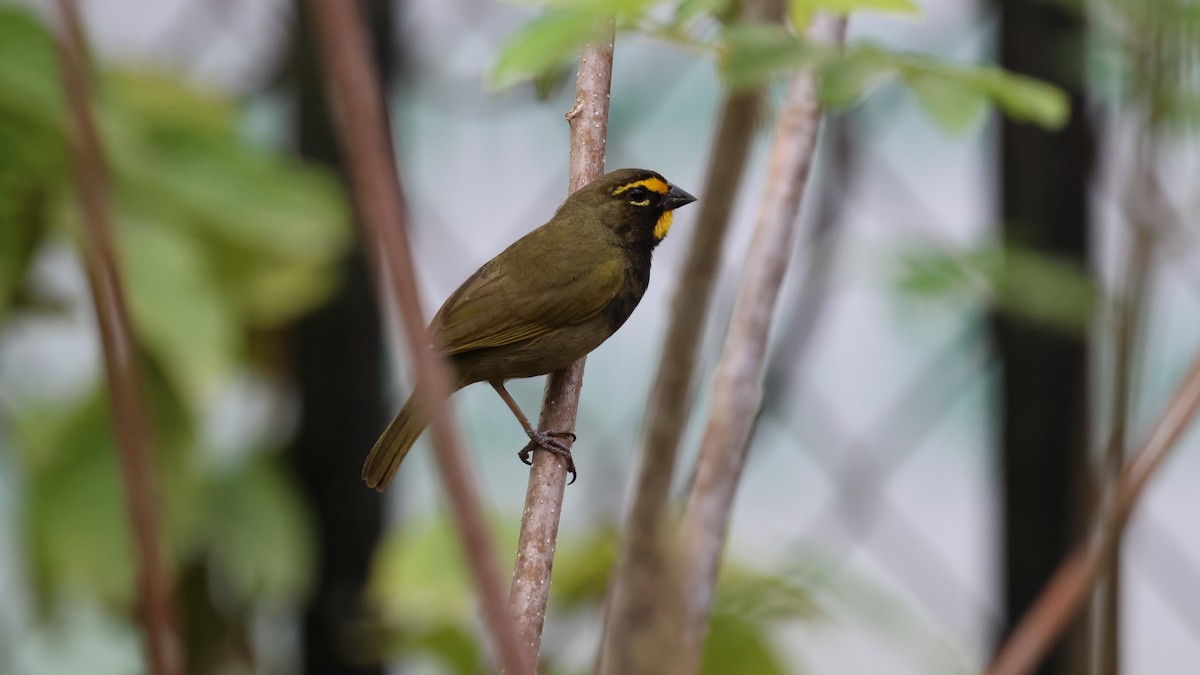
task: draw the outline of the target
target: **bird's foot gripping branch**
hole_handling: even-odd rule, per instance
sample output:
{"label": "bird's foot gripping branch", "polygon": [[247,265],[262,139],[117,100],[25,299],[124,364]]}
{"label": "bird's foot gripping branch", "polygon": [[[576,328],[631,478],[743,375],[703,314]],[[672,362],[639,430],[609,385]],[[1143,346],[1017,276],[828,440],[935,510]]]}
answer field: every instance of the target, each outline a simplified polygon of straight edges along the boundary
{"label": "bird's foot gripping branch", "polygon": [[567,463],[567,471],[571,474],[571,479],[568,484],[573,483],[577,477],[577,473],[570,448],[556,440],[555,436],[568,437],[573,444],[577,437],[575,433],[568,431],[552,431],[530,430],[527,433],[530,439],[529,443],[518,452],[519,459],[527,465],[532,465],[531,456],[532,451],[539,448],[563,458]]}

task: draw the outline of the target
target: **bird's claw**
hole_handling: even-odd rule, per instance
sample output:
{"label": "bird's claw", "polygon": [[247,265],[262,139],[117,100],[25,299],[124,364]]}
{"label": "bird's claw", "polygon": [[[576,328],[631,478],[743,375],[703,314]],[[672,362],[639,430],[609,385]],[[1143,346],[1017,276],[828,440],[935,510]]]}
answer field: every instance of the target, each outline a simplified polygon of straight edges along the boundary
{"label": "bird's claw", "polygon": [[567,463],[567,469],[572,477],[568,484],[575,482],[577,475],[570,448],[557,441],[554,437],[569,437],[572,443],[577,439],[576,434],[568,431],[544,431],[536,430],[528,434],[531,441],[518,453],[519,459],[527,465],[532,465],[531,454],[534,449],[540,448],[565,459]]}

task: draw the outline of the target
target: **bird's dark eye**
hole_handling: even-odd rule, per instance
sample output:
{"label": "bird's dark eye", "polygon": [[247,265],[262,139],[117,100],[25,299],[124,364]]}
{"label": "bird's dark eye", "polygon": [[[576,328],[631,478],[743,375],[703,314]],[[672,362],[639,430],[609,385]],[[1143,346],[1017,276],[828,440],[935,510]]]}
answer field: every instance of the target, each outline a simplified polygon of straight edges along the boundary
{"label": "bird's dark eye", "polygon": [[648,190],[643,187],[635,187],[627,191],[630,201],[635,202],[643,202],[648,200],[649,194]]}

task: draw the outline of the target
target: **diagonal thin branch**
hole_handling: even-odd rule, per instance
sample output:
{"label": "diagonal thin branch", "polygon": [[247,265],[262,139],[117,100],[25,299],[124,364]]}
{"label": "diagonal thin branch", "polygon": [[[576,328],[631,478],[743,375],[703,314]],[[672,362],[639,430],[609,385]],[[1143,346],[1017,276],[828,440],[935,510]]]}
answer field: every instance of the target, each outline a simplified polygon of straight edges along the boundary
{"label": "diagonal thin branch", "polygon": [[1066,558],[1002,647],[987,670],[985,675],[1024,675],[1033,671],[1083,605],[1098,579],[1105,560],[1118,543],[1125,524],[1150,479],[1161,466],[1200,410],[1200,352],[1192,364],[1142,448],[1125,466],[1116,485],[1110,489],[1115,496],[1113,507],[1097,526],[1087,541]]}
{"label": "diagonal thin branch", "polygon": [[444,363],[429,349],[406,230],[406,207],[393,154],[384,100],[378,86],[378,77],[368,51],[368,38],[357,3],[340,0],[310,0],[331,100],[356,199],[366,232],[364,238],[385,259],[387,276],[377,275],[381,299],[389,289],[397,301],[409,353],[419,381],[430,384],[424,390],[427,408],[433,412],[431,424],[438,468],[457,526],[468,568],[479,591],[485,622],[493,647],[505,671],[516,675],[535,672],[519,646],[513,623],[505,605],[496,549],[487,530],[483,507],[454,421],[447,405],[449,386]]}
{"label": "diagonal thin branch", "polygon": [[[567,474],[565,459],[538,449],[533,456],[509,601],[521,642],[526,649],[525,657],[536,663],[540,647]],[[584,46],[581,51],[577,76],[575,106],[565,115],[570,127],[570,153],[569,192],[573,192],[601,175],[604,169],[613,51],[613,28],[610,24],[606,39]],[[539,429],[571,430],[575,425],[586,357],[548,376],[539,423]]]}
{"label": "diagonal thin branch", "polygon": [[[754,232],[729,329],[714,380],[711,409],[705,429],[697,471],[680,532],[680,564],[687,605],[682,626],[685,644],[680,656],[684,672],[696,671],[715,592],[716,578],[736,489],[747,455],[749,435],[762,398],[762,382],[767,342],[776,302],[796,235],[798,212],[814,154],[821,110],[817,97],[817,76],[812,68],[804,68],[790,80],[777,124],[775,139]],[[847,19],[818,13],[809,31],[812,40],[829,44],[842,44]]]}
{"label": "diagonal thin branch", "polygon": [[72,128],[71,144],[77,193],[82,213],[83,254],[100,333],[108,386],[110,413],[116,435],[128,516],[135,543],[138,591],[148,667],[156,675],[175,675],[183,672],[184,652],[174,619],[172,575],[161,555],[164,550],[158,518],[161,505],[154,481],[154,471],[148,445],[150,433],[138,377],[137,356],[114,239],[109,201],[107,169],[96,123],[90,105],[86,39],[76,3],[71,0],[58,0],[61,25],[56,44]]}

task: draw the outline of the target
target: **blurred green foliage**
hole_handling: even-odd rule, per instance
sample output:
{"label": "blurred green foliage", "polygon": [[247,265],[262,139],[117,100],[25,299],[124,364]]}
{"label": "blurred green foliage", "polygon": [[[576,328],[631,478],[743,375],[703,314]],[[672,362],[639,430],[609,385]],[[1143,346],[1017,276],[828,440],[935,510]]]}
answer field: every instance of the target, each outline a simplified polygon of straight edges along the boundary
{"label": "blurred green foliage", "polygon": [[[892,591],[883,588],[848,567],[845,560],[809,546],[791,553],[780,567],[769,572],[749,567],[731,546],[721,573],[703,660],[704,674],[752,673],[758,675],[806,673],[793,648],[783,650],[778,631],[803,622],[814,635],[824,625],[839,621],[860,625],[897,646],[899,653],[921,673],[967,673],[975,667],[963,648],[934,629]],[[425,656],[457,675],[486,673],[484,655],[475,638],[474,628],[477,614],[453,524],[444,518],[415,522],[389,536],[378,551],[368,592],[382,636],[382,651],[393,656]],[[617,545],[616,529],[601,524],[578,534],[561,531],[556,556],[554,586],[546,625],[578,625],[600,618]],[[539,672],[554,673],[590,672],[590,662],[582,667],[572,665],[570,654],[545,645]],[[518,522],[493,522],[496,541],[516,542]]]}
{"label": "blurred green foliage", "polygon": [[[337,265],[349,244],[348,211],[339,184],[325,171],[248,143],[239,132],[239,109],[226,98],[161,73],[101,68],[93,80],[96,113],[108,162],[118,251],[144,372],[144,397],[151,409],[153,440],[169,550],[178,564],[203,562],[236,606],[297,600],[311,577],[311,537],[302,501],[270,447],[240,448],[240,462],[213,462],[199,423],[216,393],[238,373],[268,367],[277,358],[270,334],[326,298],[337,282]],[[20,482],[29,568],[43,603],[63,594],[89,593],[119,612],[132,607],[134,578],[122,491],[103,388],[98,384],[79,400],[36,401],[15,410],[12,428],[16,464],[24,471]],[[30,11],[0,6],[0,196],[0,321],[62,308],[50,307],[29,284],[29,267],[38,252],[58,241],[74,240],[79,232],[58,66],[50,33]]]}
{"label": "blurred green foliage", "polygon": [[[577,2],[561,1],[550,3],[544,12],[517,31],[509,40],[497,58],[492,74],[492,85],[504,88],[529,79],[538,84],[568,64],[578,47],[597,35],[597,27],[613,20],[619,30],[641,32],[713,56],[723,80],[732,88],[760,85],[800,67],[813,66],[821,76],[819,92],[824,103],[834,109],[856,105],[875,87],[894,80],[908,87],[929,117],[947,131],[960,132],[972,126],[992,104],[1011,117],[1052,129],[1062,127],[1069,114],[1069,101],[1062,91],[1046,83],[989,66],[957,63],[924,55],[897,52],[880,45],[857,43],[838,50],[809,42],[802,34],[814,10],[835,13],[874,12],[918,16],[919,8],[910,0],[792,0],[788,5],[790,21],[788,26],[752,23],[736,20],[736,3],[712,0],[662,4],[651,0],[627,0],[613,4],[582,0]],[[658,17],[669,13],[672,18],[664,21]]]}
{"label": "blurred green foliage", "polygon": [[1100,293],[1087,270],[1077,263],[1014,245],[1005,247],[987,246],[972,250],[951,252],[929,251],[915,252],[903,257],[903,269],[897,279],[900,291],[920,300],[959,301],[974,305],[986,299],[999,310],[1069,334],[1082,334],[1087,331]]}
{"label": "blurred green foliage", "polygon": [[[386,539],[378,552],[368,593],[386,639],[385,650],[400,654],[424,653],[455,674],[470,675],[485,672],[483,654],[472,638],[476,609],[453,523],[443,519],[413,523]],[[791,621],[820,620],[824,612],[807,588],[780,577],[748,569],[735,558],[724,565],[704,660],[704,674],[719,675],[735,672],[767,675],[799,672],[773,641],[772,630]],[[616,554],[617,534],[614,528],[599,525],[577,536],[562,531],[557,545],[554,584],[547,625],[569,623],[571,617],[598,620],[604,604],[609,575]],[[539,672],[556,673],[574,672],[566,663],[566,655],[544,648]],[[519,522],[493,523],[496,541],[516,543]]]}
{"label": "blurred green foliage", "polygon": [[819,11],[839,15],[847,15],[857,12],[871,12],[916,17],[921,16],[921,8],[912,0],[789,0],[788,4],[788,17],[792,26],[800,33],[809,25],[814,13]]}
{"label": "blurred green foliage", "polygon": [[1196,47],[1200,26],[1200,5],[1193,0],[1097,0],[1088,6],[1088,15],[1093,27],[1088,44],[1088,75],[1094,92],[1114,99],[1119,104],[1142,109],[1150,125],[1158,130],[1185,133],[1193,132],[1200,123],[1200,79],[1195,76],[1200,60]]}

